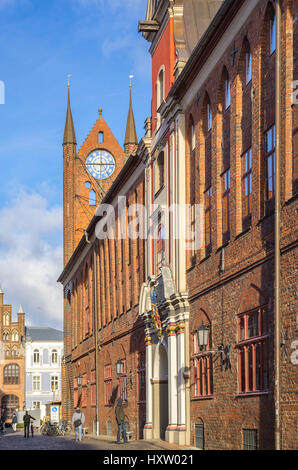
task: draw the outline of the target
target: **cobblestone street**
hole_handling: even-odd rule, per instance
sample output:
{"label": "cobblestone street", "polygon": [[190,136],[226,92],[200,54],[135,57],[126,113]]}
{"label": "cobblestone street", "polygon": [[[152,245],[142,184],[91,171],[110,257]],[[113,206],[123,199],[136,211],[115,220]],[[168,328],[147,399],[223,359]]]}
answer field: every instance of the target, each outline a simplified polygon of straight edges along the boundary
{"label": "cobblestone street", "polygon": [[118,450],[124,451],[143,450],[162,450],[163,448],[154,443],[150,443],[142,441],[133,441],[126,444],[117,444],[113,441],[106,441],[87,437],[81,442],[75,442],[74,437],[72,436],[61,436],[55,437],[47,436],[43,436],[38,433],[36,433],[34,437],[24,438],[23,431],[18,431],[14,433],[8,429],[5,434],[0,436],[0,451],[5,450],[85,450],[109,450],[113,451]]}

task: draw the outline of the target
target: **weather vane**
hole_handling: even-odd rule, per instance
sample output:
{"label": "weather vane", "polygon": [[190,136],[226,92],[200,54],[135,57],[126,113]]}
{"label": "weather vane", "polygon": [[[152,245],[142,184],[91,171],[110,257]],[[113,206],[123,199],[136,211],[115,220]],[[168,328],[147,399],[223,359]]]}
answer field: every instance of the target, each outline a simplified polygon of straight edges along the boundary
{"label": "weather vane", "polygon": [[71,74],[67,74],[68,80],[67,86],[70,87],[70,78],[72,75]]}
{"label": "weather vane", "polygon": [[134,75],[130,74],[129,76],[130,82],[129,86],[132,87],[132,80],[134,77]]}

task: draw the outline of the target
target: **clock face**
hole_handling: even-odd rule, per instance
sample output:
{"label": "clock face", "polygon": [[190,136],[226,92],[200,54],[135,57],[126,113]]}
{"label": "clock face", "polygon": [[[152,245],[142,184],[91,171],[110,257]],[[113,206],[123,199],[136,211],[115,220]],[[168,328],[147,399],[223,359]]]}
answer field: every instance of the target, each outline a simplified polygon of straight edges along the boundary
{"label": "clock face", "polygon": [[101,180],[105,179],[112,175],[115,169],[115,160],[111,154],[104,150],[96,150],[91,153],[88,157],[86,161],[86,167],[89,173],[95,178]]}

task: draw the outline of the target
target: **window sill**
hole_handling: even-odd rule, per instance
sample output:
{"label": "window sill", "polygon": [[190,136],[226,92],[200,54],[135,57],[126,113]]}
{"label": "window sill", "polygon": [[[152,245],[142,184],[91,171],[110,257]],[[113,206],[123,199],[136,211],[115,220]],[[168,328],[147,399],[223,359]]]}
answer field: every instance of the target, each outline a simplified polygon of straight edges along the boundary
{"label": "window sill", "polygon": [[249,227],[244,230],[239,234],[235,237],[235,240],[237,240],[241,238],[250,232],[251,228],[251,226]]}
{"label": "window sill", "polygon": [[251,392],[239,393],[236,395],[236,399],[237,398],[253,397],[260,396],[269,395],[269,390],[265,390],[267,391],[259,391]]}
{"label": "window sill", "polygon": [[194,397],[190,400],[192,401],[201,401],[210,400],[214,399],[214,395],[208,395],[210,396]]}
{"label": "window sill", "polygon": [[165,187],[164,183],[157,191],[154,196],[155,199],[158,197]]}
{"label": "window sill", "polygon": [[200,264],[204,263],[204,262],[210,258],[211,258],[211,253],[207,254],[201,261],[200,259]]}
{"label": "window sill", "polygon": [[284,205],[287,206],[289,205],[298,199],[298,193],[295,193],[291,198],[286,201],[285,201]]}
{"label": "window sill", "polygon": [[264,221],[268,219],[272,216],[273,216],[275,212],[273,211],[275,210],[271,211],[266,214],[262,217],[261,217],[257,223],[257,227],[258,226]]}
{"label": "window sill", "polygon": [[216,251],[216,253],[218,253],[222,251],[222,249],[226,248],[230,243],[230,240],[227,241],[220,246]]}

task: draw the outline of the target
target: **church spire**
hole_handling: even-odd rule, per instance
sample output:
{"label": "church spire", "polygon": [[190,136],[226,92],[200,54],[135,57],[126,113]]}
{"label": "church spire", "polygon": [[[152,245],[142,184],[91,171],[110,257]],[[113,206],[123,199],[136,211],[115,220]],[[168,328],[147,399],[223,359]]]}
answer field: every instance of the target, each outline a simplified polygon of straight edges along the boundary
{"label": "church spire", "polygon": [[68,104],[66,118],[65,129],[64,134],[63,145],[72,144],[77,144],[76,139],[73,121],[70,103],[70,85],[68,82]]}
{"label": "church spire", "polygon": [[[138,140],[136,130],[134,115],[132,105],[132,101],[131,90],[132,86],[130,82],[129,88],[130,86],[130,102],[126,129],[125,140],[124,145],[125,153],[129,154],[136,150],[136,149],[138,145]],[[132,78],[132,76],[129,77]]]}

